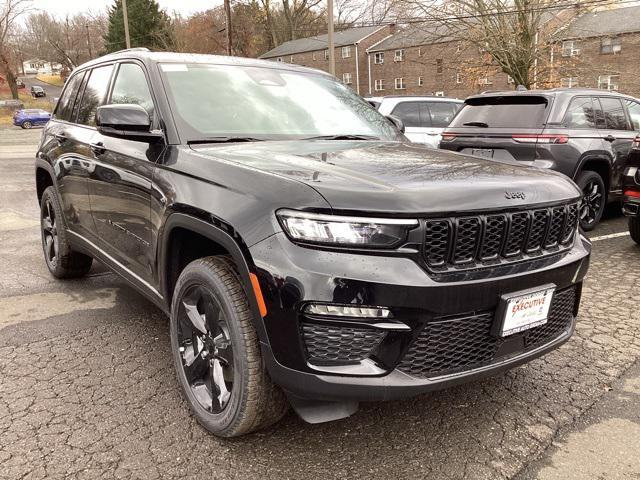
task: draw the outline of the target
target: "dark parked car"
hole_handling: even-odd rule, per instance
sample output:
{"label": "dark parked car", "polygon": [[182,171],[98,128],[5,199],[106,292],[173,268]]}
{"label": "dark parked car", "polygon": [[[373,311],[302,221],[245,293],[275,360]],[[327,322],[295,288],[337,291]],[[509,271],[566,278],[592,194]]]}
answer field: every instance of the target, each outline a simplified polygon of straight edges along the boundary
{"label": "dark parked car", "polygon": [[279,420],[290,405],[308,422],[323,422],[354,414],[360,401],[387,400],[434,390],[491,375],[538,357],[567,341],[572,334],[590,254],[590,244],[577,230],[579,191],[569,179],[557,173],[514,166],[410,144],[389,121],[347,87],[323,72],[274,62],[224,57],[158,53],[135,49],[100,58],[75,69],[44,132],[36,160],[36,178],[45,262],[57,279],[86,275],[94,258],[108,265],[170,316],[170,344],[180,386],[196,418],[208,431],[230,437],[262,428]]}
{"label": "dark parked car", "polygon": [[46,97],[46,92],[43,87],[39,86],[31,86],[31,94],[34,98],[41,97]]}
{"label": "dark parked car", "polygon": [[588,89],[556,89],[543,91],[494,92],[470,97],[465,101],[465,105],[443,134],[440,148],[501,160],[516,160],[527,165],[557,170],[575,180],[584,193],[584,202],[581,214],[581,227],[590,231],[599,222],[607,202],[619,201],[622,193],[622,175],[633,139],[640,130],[640,101],[614,92]]}
{"label": "dark parked car", "polygon": [[18,89],[22,89],[26,88],[26,87],[24,83],[21,79],[16,79],[16,85]]}
{"label": "dark parked car", "polygon": [[632,238],[636,243],[640,244],[640,134],[635,140],[633,144],[627,167],[624,174],[623,211],[624,214],[629,217],[629,230]]}
{"label": "dark parked car", "polygon": [[40,126],[46,124],[51,118],[51,113],[41,109],[22,109],[15,112],[13,116],[13,125],[22,127],[24,129],[29,129],[35,126]]}

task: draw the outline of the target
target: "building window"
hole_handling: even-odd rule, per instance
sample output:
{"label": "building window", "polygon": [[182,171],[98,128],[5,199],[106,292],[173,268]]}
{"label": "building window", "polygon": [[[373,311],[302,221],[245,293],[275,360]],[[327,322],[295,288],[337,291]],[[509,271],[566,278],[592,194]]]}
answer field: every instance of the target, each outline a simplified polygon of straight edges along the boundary
{"label": "building window", "polygon": [[312,52],[312,60],[314,60],[315,62],[316,58],[316,52],[314,52],[316,51]]}
{"label": "building window", "polygon": [[294,57],[292,54],[290,57],[290,63],[294,63]]}
{"label": "building window", "polygon": [[352,82],[352,74],[350,73],[343,73],[343,83],[347,85],[350,85]]}
{"label": "building window", "polygon": [[375,91],[383,91],[384,89],[384,80],[382,79],[376,79],[374,83],[374,87]]}
{"label": "building window", "polygon": [[560,82],[560,86],[563,88],[570,88],[577,87],[578,85],[578,78],[576,77],[563,77]]}
{"label": "building window", "polygon": [[512,76],[508,75],[507,76],[507,80],[508,84],[514,84],[515,82],[514,78]]}
{"label": "building window", "polygon": [[329,59],[329,51],[328,49],[324,51],[324,59],[327,60]]}
{"label": "building window", "polygon": [[277,62],[283,62],[283,58],[281,57],[277,57]]}
{"label": "building window", "polygon": [[436,97],[443,97],[445,96],[444,91],[436,91],[435,94]]}
{"label": "building window", "polygon": [[484,86],[488,85],[492,85],[492,81],[487,77],[486,77],[479,78],[478,83],[478,84]]}
{"label": "building window", "polygon": [[404,49],[399,49],[394,51],[394,61],[396,62],[400,62],[404,61]]}
{"label": "building window", "polygon": [[343,48],[342,46],[341,52],[342,58],[350,58],[351,56],[351,47],[349,46],[344,46]]}
{"label": "building window", "polygon": [[378,52],[374,54],[374,64],[383,64],[384,62],[384,53],[382,52]]}
{"label": "building window", "polygon": [[617,91],[618,89],[619,80],[620,76],[618,75],[600,75],[598,78],[598,88],[613,91]]}
{"label": "building window", "polygon": [[600,54],[615,54],[621,52],[621,39],[618,37],[609,37],[601,39],[601,45]]}
{"label": "building window", "polygon": [[455,83],[457,84],[461,84],[463,83],[462,74],[458,72],[457,74],[456,72],[456,78]]}
{"label": "building window", "polygon": [[403,77],[398,77],[400,78],[395,78],[395,89],[398,90],[403,90],[407,87],[405,87],[405,82]]}
{"label": "building window", "polygon": [[423,83],[423,78],[424,77],[420,76],[418,78],[418,86],[423,86],[424,82]]}
{"label": "building window", "polygon": [[443,73],[443,60],[441,59],[436,59],[436,73],[440,74]]}
{"label": "building window", "polygon": [[421,57],[422,55],[421,48],[418,48],[418,57]]}
{"label": "building window", "polygon": [[563,41],[562,44],[562,51],[561,53],[563,57],[567,57],[579,55],[580,51],[577,47],[577,42],[572,40],[569,41]]}
{"label": "building window", "polygon": [[462,49],[462,44],[460,43],[458,43],[456,47],[456,53],[461,53]]}

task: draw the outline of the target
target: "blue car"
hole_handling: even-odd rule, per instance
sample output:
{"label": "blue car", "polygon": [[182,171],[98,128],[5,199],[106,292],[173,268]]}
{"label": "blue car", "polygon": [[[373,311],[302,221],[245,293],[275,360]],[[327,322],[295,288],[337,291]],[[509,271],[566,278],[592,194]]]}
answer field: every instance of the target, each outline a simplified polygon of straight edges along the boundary
{"label": "blue car", "polygon": [[31,129],[33,126],[44,125],[51,119],[51,113],[40,109],[23,109],[15,111],[13,118],[13,125],[22,127],[24,129]]}

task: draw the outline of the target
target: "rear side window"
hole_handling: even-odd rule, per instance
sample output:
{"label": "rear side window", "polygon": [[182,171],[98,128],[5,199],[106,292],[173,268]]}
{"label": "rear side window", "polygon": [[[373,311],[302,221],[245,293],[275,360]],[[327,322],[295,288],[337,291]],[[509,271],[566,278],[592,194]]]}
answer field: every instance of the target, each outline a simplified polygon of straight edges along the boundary
{"label": "rear side window", "polygon": [[421,106],[421,102],[402,102],[395,107],[391,113],[391,115],[398,117],[403,123],[405,127],[422,127],[429,126],[428,115],[421,114],[421,110],[425,110]]}
{"label": "rear side window", "polygon": [[541,128],[544,124],[547,114],[548,100],[543,96],[522,95],[524,96],[486,97],[467,99],[463,108],[449,125],[453,127],[465,127],[512,128]]}
{"label": "rear side window", "polygon": [[596,128],[595,115],[593,103],[591,97],[579,97],[573,99],[565,115],[564,123],[567,128]]}
{"label": "rear side window", "polygon": [[91,71],[89,79],[86,85],[78,111],[77,123],[91,126],[95,126],[95,116],[97,107],[103,104],[108,88],[111,75],[113,68],[112,64],[107,66],[99,67],[95,68]]}
{"label": "rear side window", "polygon": [[152,97],[144,72],[139,65],[131,63],[125,63],[120,66],[116,77],[111,95],[110,104],[136,104],[142,106],[152,118],[154,107]]}
{"label": "rear side window", "polygon": [[630,100],[624,100],[628,110],[632,124],[633,130],[640,131],[640,103]]}
{"label": "rear side window", "polygon": [[615,130],[630,130],[630,129],[622,103],[619,98],[614,98],[600,97],[600,102],[604,116],[605,128]]}
{"label": "rear side window", "polygon": [[58,102],[54,115],[54,118],[66,121],[71,121],[72,117],[73,104],[85,73],[81,73],[73,76],[67,83],[67,85],[61,97]]}
{"label": "rear side window", "polygon": [[443,128],[448,126],[456,113],[462,105],[448,102],[429,102],[428,105],[431,121],[431,126],[436,127]]}

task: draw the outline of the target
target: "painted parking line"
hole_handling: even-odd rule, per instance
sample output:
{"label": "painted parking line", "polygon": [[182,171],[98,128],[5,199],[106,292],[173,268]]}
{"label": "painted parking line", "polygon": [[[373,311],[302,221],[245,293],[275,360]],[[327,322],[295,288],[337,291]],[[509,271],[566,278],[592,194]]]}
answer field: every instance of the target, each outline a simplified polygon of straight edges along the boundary
{"label": "painted parking line", "polygon": [[591,238],[591,242],[595,242],[609,239],[622,237],[627,236],[631,235],[630,234],[627,230],[626,232],[620,232],[612,234],[605,235],[597,237]]}

